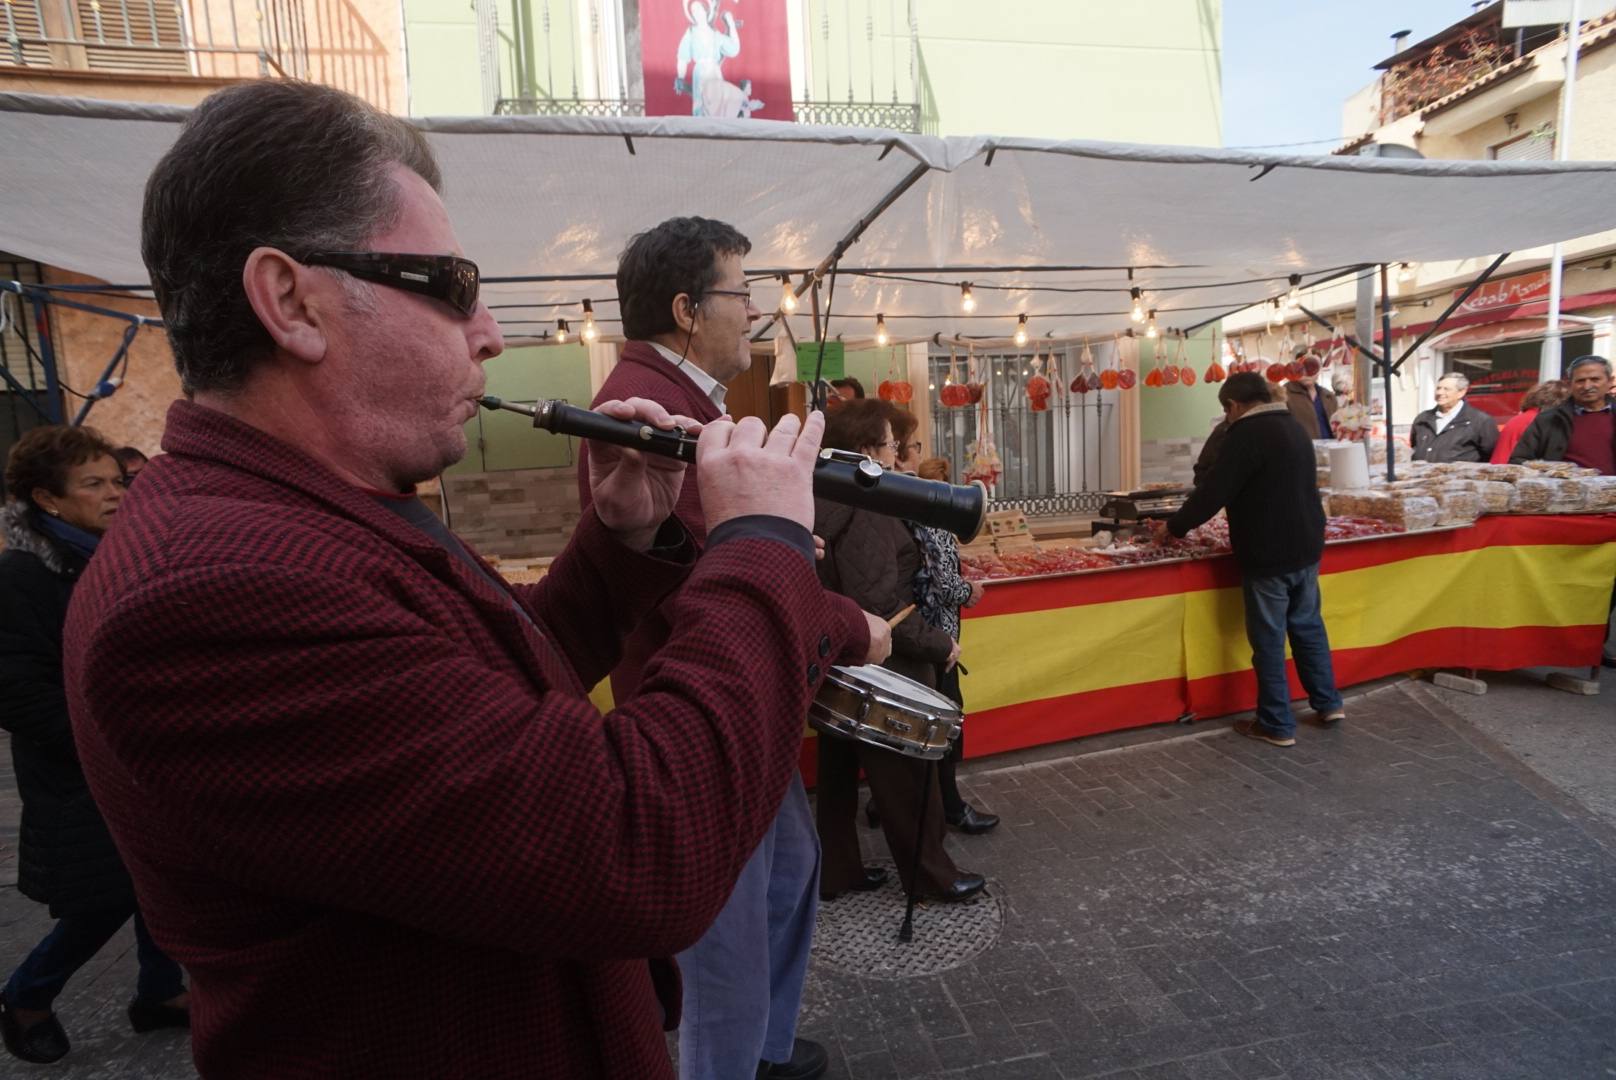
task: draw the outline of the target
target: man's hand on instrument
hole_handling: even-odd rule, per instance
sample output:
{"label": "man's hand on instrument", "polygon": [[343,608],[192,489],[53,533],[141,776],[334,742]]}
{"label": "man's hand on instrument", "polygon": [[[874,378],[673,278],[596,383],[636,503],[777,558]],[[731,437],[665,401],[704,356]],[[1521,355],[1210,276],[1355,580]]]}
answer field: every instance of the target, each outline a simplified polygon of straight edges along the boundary
{"label": "man's hand on instrument", "polygon": [[983,597],[985,592],[985,588],[981,582],[972,580],[968,583],[970,592],[970,595],[963,606],[968,608],[973,607],[980,602]]}
{"label": "man's hand on instrument", "polygon": [[869,664],[881,664],[890,656],[892,647],[891,628],[885,618],[863,611],[869,628],[870,643],[865,662]]}
{"label": "man's hand on instrument", "polygon": [[824,414],[813,412],[804,424],[793,413],[783,417],[770,432],[759,418],[749,416],[735,423],[723,418],[707,424],[699,437],[697,466],[708,533],[726,521],[743,516],[762,515],[781,517],[813,530],[814,518],[812,478],[824,428]]}
{"label": "man's hand on instrument", "polygon": [[944,667],[945,672],[953,669],[959,658],[961,652],[958,640],[952,642],[951,649]]}
{"label": "man's hand on instrument", "polygon": [[[602,521],[626,546],[643,552],[651,546],[660,527],[673,512],[683,484],[685,464],[677,460],[592,440],[590,444],[589,475],[595,511]],[[640,398],[603,402],[596,411],[619,420],[639,421],[665,430],[678,426],[693,434],[702,431],[700,422],[670,413],[655,401]]]}

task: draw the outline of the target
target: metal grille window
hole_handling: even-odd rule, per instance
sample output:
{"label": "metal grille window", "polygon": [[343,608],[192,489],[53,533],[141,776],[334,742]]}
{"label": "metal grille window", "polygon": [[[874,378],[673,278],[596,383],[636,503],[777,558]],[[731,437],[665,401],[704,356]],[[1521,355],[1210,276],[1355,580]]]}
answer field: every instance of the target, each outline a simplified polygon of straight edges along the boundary
{"label": "metal grille window", "polygon": [[[1066,387],[1077,372],[1076,350],[1056,350],[1058,373],[1052,377],[1045,353],[1041,370],[1035,371],[1033,354],[977,354],[976,373],[985,386],[981,404],[967,407],[945,407],[938,396],[951,370],[948,352],[933,353],[929,359],[933,454],[948,459],[955,482],[962,482],[972,463],[971,447],[979,438],[984,405],[1002,466],[1002,474],[990,493],[996,506],[1021,508],[1030,513],[1049,514],[1095,512],[1103,500],[1099,493],[1118,484],[1117,391],[1074,395]],[[1034,411],[1026,391],[1027,380],[1038,373],[1062,385],[1049,397],[1047,410]],[[955,360],[962,380],[966,369],[964,356],[956,353]]]}
{"label": "metal grille window", "polygon": [[[0,370],[5,373],[0,379],[0,458],[24,431],[48,422],[47,380],[40,357],[32,307],[13,292],[0,292]],[[0,252],[0,279],[35,284],[42,282],[42,269],[39,264]]]}

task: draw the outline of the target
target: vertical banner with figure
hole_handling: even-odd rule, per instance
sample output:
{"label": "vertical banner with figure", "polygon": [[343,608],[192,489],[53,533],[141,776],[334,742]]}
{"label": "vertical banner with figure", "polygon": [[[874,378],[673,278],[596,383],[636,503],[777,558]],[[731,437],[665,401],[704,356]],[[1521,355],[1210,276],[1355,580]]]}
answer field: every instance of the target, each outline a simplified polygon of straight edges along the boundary
{"label": "vertical banner with figure", "polygon": [[639,0],[640,39],[647,115],[687,115],[732,118],[741,116],[792,121],[787,13],[785,0]]}

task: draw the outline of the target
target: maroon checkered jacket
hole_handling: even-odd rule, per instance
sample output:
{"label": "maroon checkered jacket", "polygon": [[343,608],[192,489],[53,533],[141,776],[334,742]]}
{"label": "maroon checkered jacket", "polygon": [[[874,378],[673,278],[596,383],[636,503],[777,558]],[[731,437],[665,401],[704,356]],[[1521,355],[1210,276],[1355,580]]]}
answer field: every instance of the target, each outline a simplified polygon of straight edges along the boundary
{"label": "maroon checkered jacket", "polygon": [[[153,936],[191,972],[194,1054],[203,1076],[283,1078],[452,1077],[671,1077],[661,1026],[678,1020],[676,982],[663,982],[660,1002],[646,958],[671,955],[696,941],[723,906],[737,874],[772,819],[798,757],[801,718],[826,663],[867,650],[867,629],[828,601],[802,555],[783,543],[745,538],[715,547],[691,567],[624,550],[589,513],[542,585],[503,592],[391,512],[290,446],[218,413],[182,401],[171,408],[164,445],[79,585],[66,630],[65,665],[77,745],[94,792],[128,865]],[[617,659],[620,636],[662,597],[681,631],[648,667],[642,694],[603,718],[582,695]]]}

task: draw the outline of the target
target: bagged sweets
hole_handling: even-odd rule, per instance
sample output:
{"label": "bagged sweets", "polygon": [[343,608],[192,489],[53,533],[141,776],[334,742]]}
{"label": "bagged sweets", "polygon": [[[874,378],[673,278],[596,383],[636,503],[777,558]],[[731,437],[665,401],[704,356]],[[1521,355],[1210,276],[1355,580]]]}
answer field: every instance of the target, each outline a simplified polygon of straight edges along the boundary
{"label": "bagged sweets", "polygon": [[1474,488],[1481,500],[1483,513],[1488,514],[1501,514],[1509,512],[1514,488],[1512,484],[1489,480],[1473,481]]}
{"label": "bagged sweets", "polygon": [[1517,480],[1513,487],[1513,495],[1509,509],[1511,513],[1530,514],[1546,514],[1557,493],[1557,484],[1553,479],[1542,476],[1529,476]]}
{"label": "bagged sweets", "polygon": [[1582,481],[1586,491],[1586,499],[1585,508],[1587,512],[1616,512],[1616,476],[1605,476],[1601,475]]}

